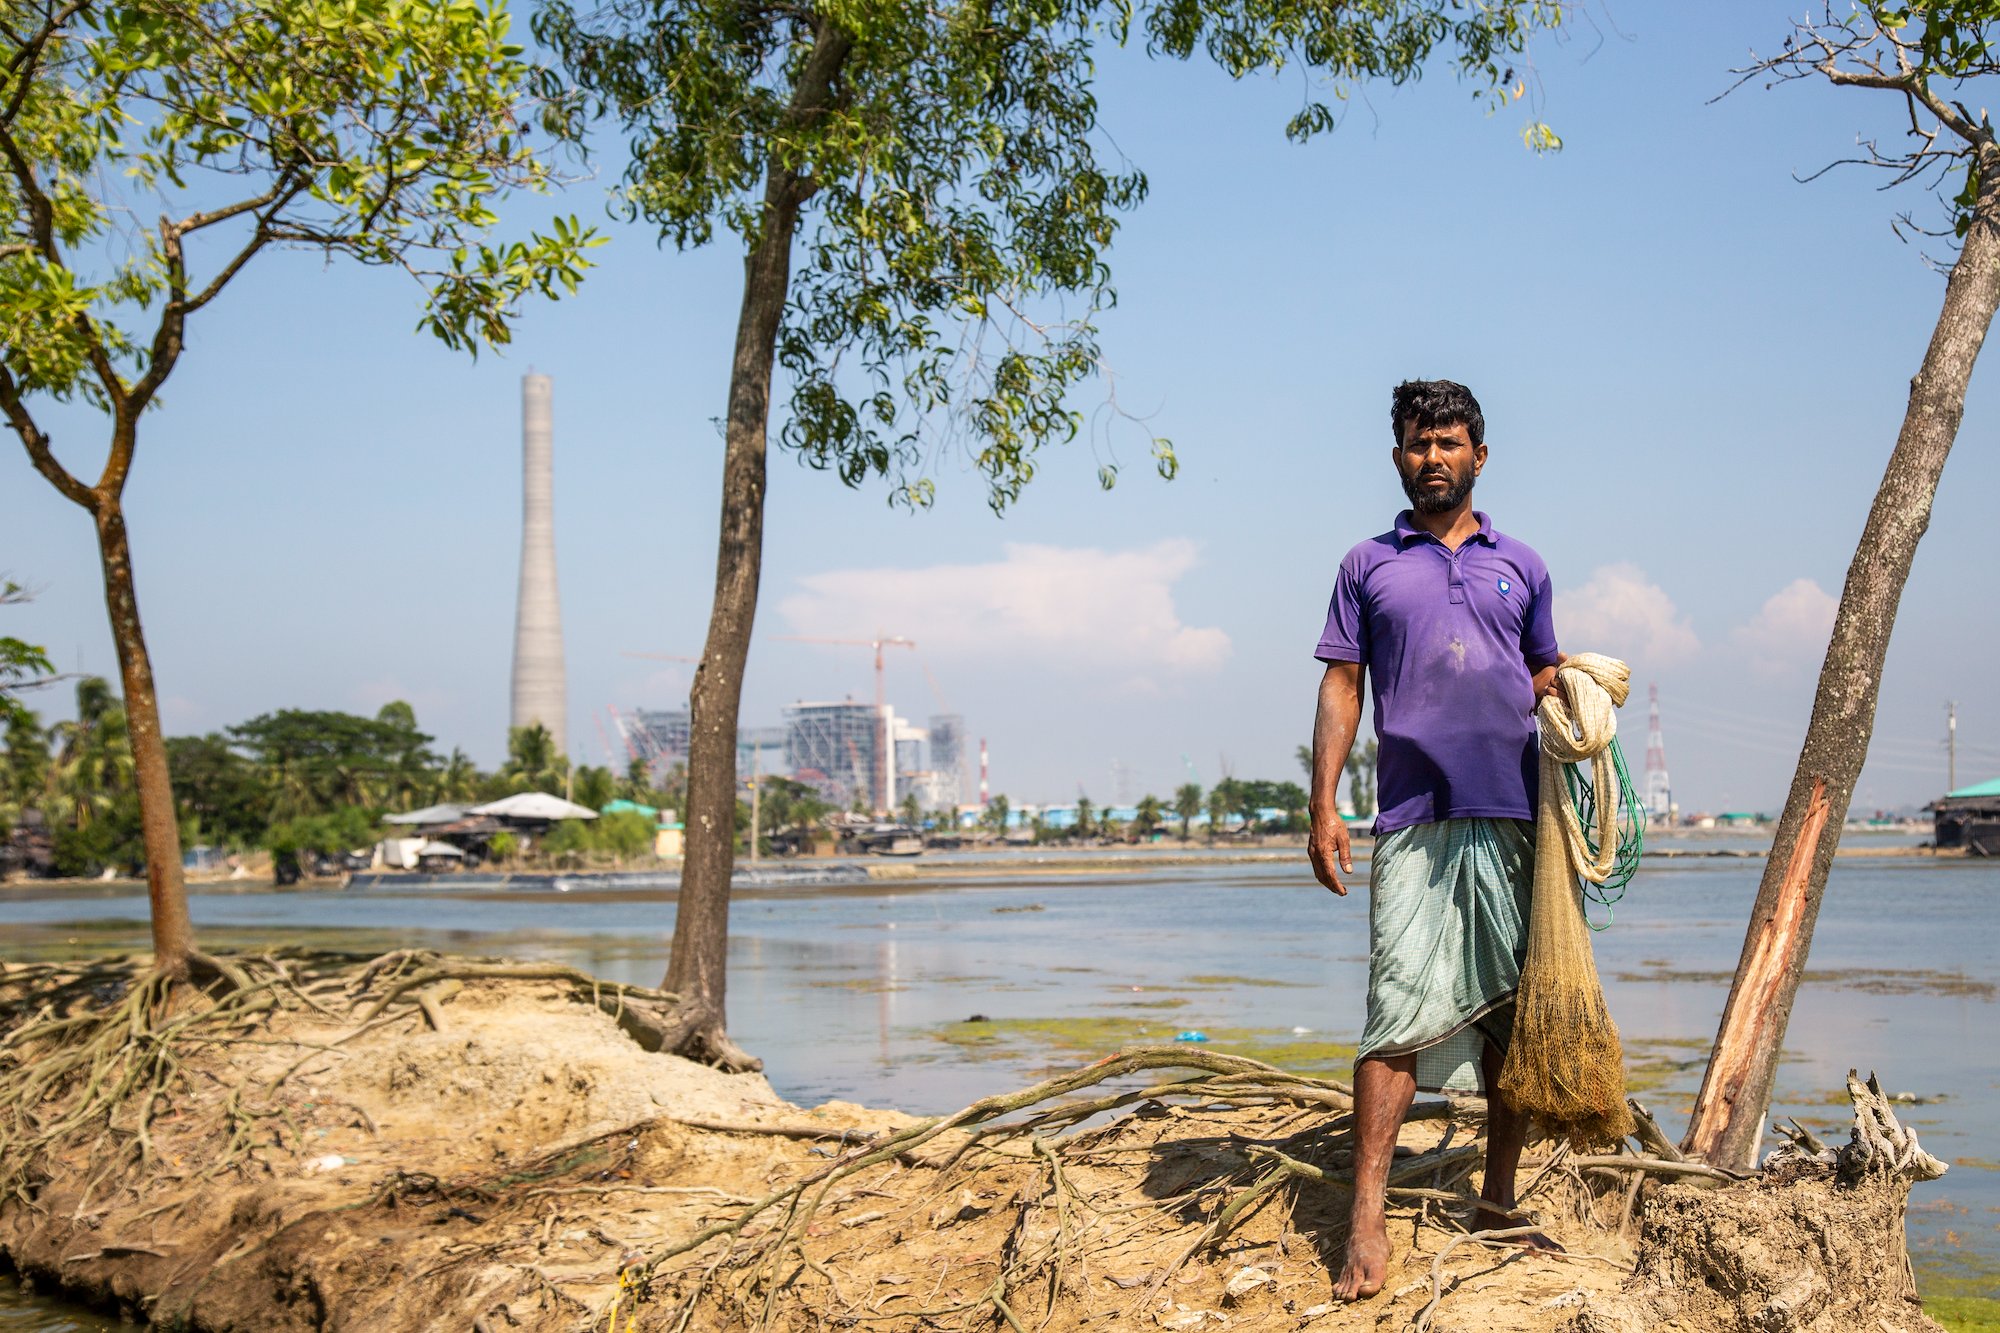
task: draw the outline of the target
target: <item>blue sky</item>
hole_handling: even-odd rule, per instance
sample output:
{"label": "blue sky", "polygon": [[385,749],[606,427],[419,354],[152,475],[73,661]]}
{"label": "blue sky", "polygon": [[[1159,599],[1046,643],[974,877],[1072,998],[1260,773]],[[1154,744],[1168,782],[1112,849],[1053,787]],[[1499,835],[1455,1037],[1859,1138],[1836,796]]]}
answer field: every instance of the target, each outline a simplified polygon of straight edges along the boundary
{"label": "blue sky", "polygon": [[[1715,97],[1751,47],[1775,48],[1788,29],[1783,5],[1715,2],[1612,8],[1535,55],[1544,111],[1567,148],[1541,159],[1523,149],[1517,108],[1490,115],[1444,72],[1403,90],[1366,89],[1338,131],[1301,148],[1281,136],[1300,91],[1295,76],[1235,86],[1210,69],[1107,54],[1101,100],[1106,130],[1152,181],[1111,255],[1121,299],[1102,334],[1121,404],[1177,445],[1181,478],[1155,480],[1136,435],[1056,451],[1004,521],[987,513],[976,476],[948,464],[935,510],[912,516],[774,454],[762,611],[744,720],[773,722],[786,701],[870,694],[867,651],[781,642],[777,634],[910,636],[948,703],[992,746],[994,787],[1020,800],[1115,799],[1198,777],[1296,777],[1320,668],[1310,658],[1339,556],[1388,524],[1402,500],[1387,456],[1389,387],[1412,375],[1462,379],[1484,402],[1492,453],[1479,504],[1549,561],[1563,645],[1626,656],[1641,688],[1623,721],[1635,771],[1644,752],[1644,684],[1659,684],[1674,791],[1685,809],[1777,808],[1789,778],[1832,608],[1942,294],[1942,279],[1888,225],[1900,209],[1936,218],[1935,202],[1852,169],[1795,181],[1895,123],[1893,98],[1803,85]],[[529,366],[555,376],[558,540],[576,756],[599,763],[605,707],[678,705],[687,672],[620,652],[699,653],[712,578],[724,393],[741,269],[729,248],[683,255],[608,220],[612,241],[578,297],[529,311],[508,354],[469,361],[414,333],[418,296],[404,279],[293,254],[260,260],[202,320],[145,436],[127,499],[142,601],[170,734],[210,730],[281,705],[365,710],[405,697],[439,739],[491,764],[503,753],[518,537],[518,378]],[[1920,804],[1944,790],[1944,706],[1959,701],[1960,783],[2000,775],[1999,625],[1989,606],[1993,559],[1982,516],[2000,485],[1993,373],[1982,368],[1899,619],[1857,810]],[[0,569],[41,590],[4,628],[48,645],[63,667],[115,674],[89,526],[10,446],[0,449]],[[920,718],[936,701],[907,653],[890,664],[891,701]],[[73,410],[52,417],[63,456],[95,468],[95,422]],[[601,180],[572,188],[565,206],[600,217]],[[1125,466],[1110,494],[1093,480],[1107,458]]]}

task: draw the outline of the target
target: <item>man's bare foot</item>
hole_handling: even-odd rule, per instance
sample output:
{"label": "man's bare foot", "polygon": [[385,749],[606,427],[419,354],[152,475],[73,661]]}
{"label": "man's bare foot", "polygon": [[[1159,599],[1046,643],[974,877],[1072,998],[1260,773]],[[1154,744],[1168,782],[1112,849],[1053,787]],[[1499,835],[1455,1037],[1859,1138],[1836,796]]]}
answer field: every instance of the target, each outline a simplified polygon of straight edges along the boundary
{"label": "man's bare foot", "polygon": [[[1531,1251],[1551,1253],[1566,1253],[1565,1248],[1542,1232],[1536,1231],[1524,1235],[1494,1239],[1485,1243],[1500,1245],[1512,1245]],[[1478,1231],[1516,1229],[1526,1224],[1521,1219],[1481,1207],[1475,1214],[1473,1229]]]}
{"label": "man's bare foot", "polygon": [[1334,1300],[1353,1301],[1366,1299],[1378,1294],[1384,1284],[1389,1249],[1385,1214],[1377,1209],[1369,1217],[1353,1219],[1346,1248],[1343,1270],[1333,1289]]}

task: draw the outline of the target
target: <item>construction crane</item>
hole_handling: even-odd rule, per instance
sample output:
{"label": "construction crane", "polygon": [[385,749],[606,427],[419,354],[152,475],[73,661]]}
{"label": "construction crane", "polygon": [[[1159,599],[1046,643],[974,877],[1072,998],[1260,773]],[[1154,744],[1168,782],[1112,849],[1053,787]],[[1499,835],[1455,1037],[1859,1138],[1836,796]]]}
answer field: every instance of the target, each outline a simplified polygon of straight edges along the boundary
{"label": "construction crane", "polygon": [[934,674],[926,661],[919,658],[919,664],[937,703],[940,714],[951,714],[952,710]]}
{"label": "construction crane", "polygon": [[787,641],[842,646],[859,646],[871,648],[874,653],[876,740],[870,798],[876,813],[886,813],[889,803],[888,782],[888,749],[890,742],[886,712],[884,647],[895,646],[917,649],[916,641],[905,637],[879,635],[872,639],[851,639],[805,636],[774,636]]}

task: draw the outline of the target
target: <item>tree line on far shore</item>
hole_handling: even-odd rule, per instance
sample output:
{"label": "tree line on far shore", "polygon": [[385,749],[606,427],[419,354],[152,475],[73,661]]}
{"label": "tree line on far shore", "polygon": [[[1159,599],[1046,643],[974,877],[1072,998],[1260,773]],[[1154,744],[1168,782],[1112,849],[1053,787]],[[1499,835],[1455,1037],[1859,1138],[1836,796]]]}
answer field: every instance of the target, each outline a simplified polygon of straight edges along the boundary
{"label": "tree line on far shore", "polygon": [[[443,802],[475,804],[530,790],[565,796],[595,810],[622,798],[642,806],[677,808],[682,777],[677,768],[659,779],[637,759],[624,770],[569,764],[540,726],[513,732],[507,759],[498,769],[483,771],[459,748],[440,755],[409,704],[394,700],[371,717],[334,710],[279,709],[208,734],[165,738],[182,844],[234,851],[268,850],[275,859],[334,855],[368,845],[381,836],[381,816]],[[48,830],[54,873],[70,875],[139,871],[146,863],[126,706],[105,679],[87,676],[75,684],[75,718],[50,725],[17,701],[0,728],[0,845],[29,811],[39,812]],[[588,825],[558,826],[542,844],[549,855],[602,852],[632,857],[652,847],[652,820],[611,815]],[[506,856],[519,844],[496,840],[495,855]]]}

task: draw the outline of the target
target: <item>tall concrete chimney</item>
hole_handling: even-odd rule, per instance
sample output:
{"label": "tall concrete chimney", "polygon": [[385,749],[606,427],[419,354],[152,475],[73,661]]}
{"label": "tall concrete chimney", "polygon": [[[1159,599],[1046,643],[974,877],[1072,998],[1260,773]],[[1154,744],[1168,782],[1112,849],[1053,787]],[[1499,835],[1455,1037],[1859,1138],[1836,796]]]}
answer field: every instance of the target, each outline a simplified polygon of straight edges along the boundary
{"label": "tall concrete chimney", "polygon": [[539,723],[550,733],[557,753],[566,753],[566,685],[553,529],[552,426],[552,382],[550,376],[528,373],[522,379],[523,446],[523,529],[512,681],[511,727],[524,728]]}

